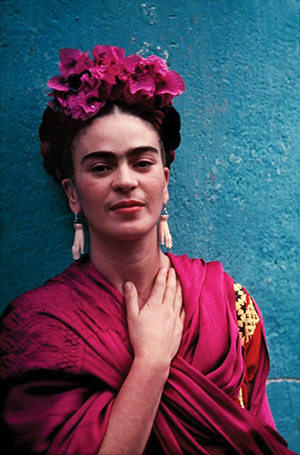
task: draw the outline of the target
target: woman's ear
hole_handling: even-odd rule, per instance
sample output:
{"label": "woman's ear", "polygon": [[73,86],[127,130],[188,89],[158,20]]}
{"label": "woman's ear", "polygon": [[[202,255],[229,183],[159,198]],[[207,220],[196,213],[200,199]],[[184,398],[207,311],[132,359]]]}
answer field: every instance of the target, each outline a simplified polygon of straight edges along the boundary
{"label": "woman's ear", "polygon": [[77,212],[78,213],[82,212],[81,211],[81,207],[74,182],[71,178],[65,178],[61,183],[64,190],[68,198],[70,208],[73,213]]}

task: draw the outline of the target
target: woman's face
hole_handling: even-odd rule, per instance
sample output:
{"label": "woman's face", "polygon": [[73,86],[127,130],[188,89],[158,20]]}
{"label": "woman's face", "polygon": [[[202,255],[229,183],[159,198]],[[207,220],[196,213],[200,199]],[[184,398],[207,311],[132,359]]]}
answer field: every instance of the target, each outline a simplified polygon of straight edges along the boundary
{"label": "woman's face", "polygon": [[168,201],[168,188],[169,169],[163,166],[161,151],[160,138],[154,127],[138,117],[118,112],[97,119],[78,135],[73,146],[74,179],[65,179],[62,183],[68,197],[71,210],[84,213],[89,226],[91,246],[94,238],[98,238],[105,241],[130,241],[140,239],[151,232],[156,234],[157,224],[164,201]]}

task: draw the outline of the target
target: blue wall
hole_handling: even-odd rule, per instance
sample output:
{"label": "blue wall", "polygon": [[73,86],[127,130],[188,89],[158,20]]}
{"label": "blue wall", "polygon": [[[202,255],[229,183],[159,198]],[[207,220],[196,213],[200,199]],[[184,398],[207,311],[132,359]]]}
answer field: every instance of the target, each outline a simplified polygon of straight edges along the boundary
{"label": "blue wall", "polygon": [[47,278],[61,271],[71,262],[72,218],[61,192],[42,169],[39,152],[38,127],[46,102],[46,81],[57,72],[58,49],[62,47],[77,47],[84,51],[93,48],[95,44],[112,44],[127,48],[128,53],[142,51],[144,55],[155,53],[167,59],[170,66],[185,77],[187,92],[174,103],[182,115],[183,140],[173,167],[171,182],[170,222],[174,237],[174,252],[223,261],[226,270],[247,287],[258,302],[264,314],[272,364],[268,392],[277,427],[295,450],[300,450],[299,307],[299,300],[300,122],[300,0],[154,0],[145,2],[108,0],[53,0],[46,2],[38,0],[2,0],[0,17],[3,37],[1,52],[1,209],[2,218],[1,273],[2,307],[18,294],[42,283]]}

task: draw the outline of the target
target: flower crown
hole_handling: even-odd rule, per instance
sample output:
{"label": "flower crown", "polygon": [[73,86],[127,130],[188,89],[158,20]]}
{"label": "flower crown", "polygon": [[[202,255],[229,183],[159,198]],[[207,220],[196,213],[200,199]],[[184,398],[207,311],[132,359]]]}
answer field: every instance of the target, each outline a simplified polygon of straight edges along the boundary
{"label": "flower crown", "polygon": [[95,115],[107,102],[123,102],[130,105],[140,104],[148,108],[158,109],[172,102],[173,98],[184,92],[185,88],[183,78],[175,71],[169,70],[165,61],[154,55],[145,58],[134,54],[126,57],[124,49],[118,47],[98,45],[92,50],[93,60],[89,57],[88,51],[83,54],[80,50],[69,48],[59,50],[60,59],[59,68],[61,75],[52,77],[47,84],[52,90],[48,95],[54,98],[49,102],[50,108],[57,112],[62,112],[71,117],[77,119],[86,120]]}

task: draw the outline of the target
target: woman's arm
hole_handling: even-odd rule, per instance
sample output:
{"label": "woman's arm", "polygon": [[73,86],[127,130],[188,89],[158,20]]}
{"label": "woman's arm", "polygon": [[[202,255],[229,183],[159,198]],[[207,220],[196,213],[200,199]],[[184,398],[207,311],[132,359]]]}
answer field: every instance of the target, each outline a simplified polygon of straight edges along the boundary
{"label": "woman's arm", "polygon": [[182,308],[181,288],[176,278],[174,269],[170,269],[168,273],[165,269],[160,269],[150,297],[140,312],[139,312],[137,293],[133,283],[126,283],[124,289],[127,308],[129,333],[135,356],[131,369],[113,404],[106,432],[99,451],[97,455],[109,455],[126,454],[131,455],[142,454],[147,443],[159,404],[164,385],[168,377],[171,362],[178,350],[182,335],[184,315]]}

